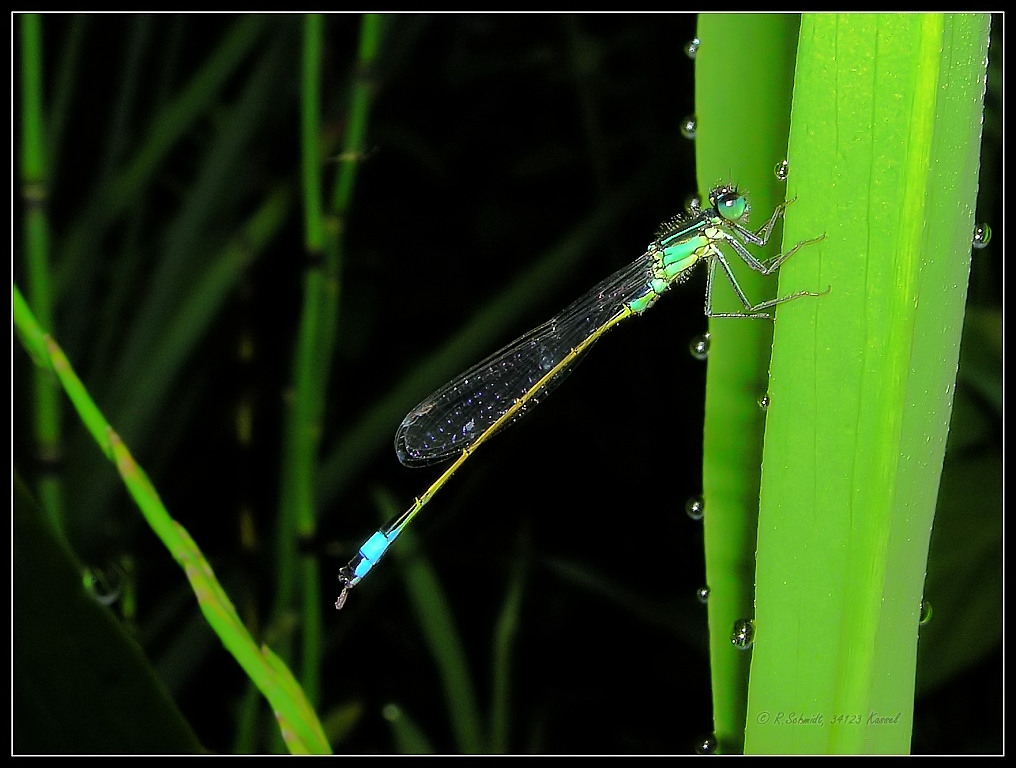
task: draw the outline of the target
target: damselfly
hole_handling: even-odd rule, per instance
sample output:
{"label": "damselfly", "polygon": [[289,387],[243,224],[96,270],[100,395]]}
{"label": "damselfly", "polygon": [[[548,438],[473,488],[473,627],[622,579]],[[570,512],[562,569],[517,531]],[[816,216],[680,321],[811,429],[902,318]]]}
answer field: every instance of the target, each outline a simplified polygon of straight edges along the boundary
{"label": "damselfly", "polygon": [[[750,209],[747,198],[732,186],[718,186],[709,193],[709,207],[692,206],[687,217],[676,217],[662,225],[657,237],[640,257],[596,286],[563,311],[441,387],[409,412],[396,432],[395,449],[400,461],[407,466],[423,466],[458,457],[407,510],[372,535],[339,573],[341,591],[334,605],[341,610],[351,589],[359,583],[412,520],[479,446],[500,430],[517,421],[560,384],[584,353],[605,333],[629,317],[646,312],[672,284],[684,282],[699,262],[708,264],[704,311],[708,317],[772,318],[767,310],[796,298],[821,295],[806,290],[752,305],[738,282],[720,246],[725,242],[752,270],[768,276],[801,247],[819,241],[825,235],[801,242],[786,252],[764,261],[755,257],[746,246],[765,246],[788,203],[781,204],[756,233],[743,226]],[[727,278],[743,307],[743,312],[715,312],[712,305],[713,283],[718,267]]]}

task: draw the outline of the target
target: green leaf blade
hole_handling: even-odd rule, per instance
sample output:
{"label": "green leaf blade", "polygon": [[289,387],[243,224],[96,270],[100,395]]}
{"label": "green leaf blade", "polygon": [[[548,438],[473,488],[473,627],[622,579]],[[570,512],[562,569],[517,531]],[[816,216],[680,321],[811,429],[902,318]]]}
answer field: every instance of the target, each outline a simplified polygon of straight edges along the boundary
{"label": "green leaf blade", "polygon": [[[812,258],[789,262],[781,277],[782,291],[818,284],[832,289],[821,301],[784,308],[774,344],[756,574],[757,641],[753,655],[745,751],[768,753],[907,753],[910,747],[918,623],[928,551],[955,380],[976,196],[978,127],[988,24],[987,17],[926,15],[804,17],[790,150],[792,182],[801,201],[787,213],[787,242],[811,235],[816,222],[824,222],[826,237]],[[769,444],[793,445],[791,472],[770,469]]]}

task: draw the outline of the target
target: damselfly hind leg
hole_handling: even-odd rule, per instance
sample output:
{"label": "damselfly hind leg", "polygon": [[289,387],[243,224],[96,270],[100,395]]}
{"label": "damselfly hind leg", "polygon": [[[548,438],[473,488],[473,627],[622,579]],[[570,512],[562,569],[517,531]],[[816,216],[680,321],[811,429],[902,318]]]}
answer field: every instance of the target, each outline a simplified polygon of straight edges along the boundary
{"label": "damselfly hind leg", "polygon": [[[714,242],[708,258],[707,282],[705,300],[705,313],[708,317],[773,319],[771,313],[764,311],[783,303],[807,296],[818,297],[829,292],[829,288],[821,292],[801,291],[755,304],[751,303],[738,281],[725,257]],[[734,235],[726,233],[724,239],[750,268],[763,275],[770,275],[801,248],[819,242],[825,238],[825,234],[799,242],[786,252],[764,261],[757,259]],[[713,282],[717,263],[719,264],[745,310],[744,312],[721,313],[713,310]],[[780,206],[760,232],[769,229],[761,236],[756,235],[760,245],[768,241],[775,218],[792,200]],[[741,228],[737,227],[739,235]]]}

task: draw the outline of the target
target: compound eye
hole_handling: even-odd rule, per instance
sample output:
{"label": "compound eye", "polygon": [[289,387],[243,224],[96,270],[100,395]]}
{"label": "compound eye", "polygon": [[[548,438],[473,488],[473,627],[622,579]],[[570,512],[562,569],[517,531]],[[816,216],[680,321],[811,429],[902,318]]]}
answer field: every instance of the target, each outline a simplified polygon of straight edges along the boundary
{"label": "compound eye", "polygon": [[744,196],[735,191],[724,191],[715,197],[715,205],[718,212],[725,220],[736,222],[740,220],[747,212],[748,203]]}

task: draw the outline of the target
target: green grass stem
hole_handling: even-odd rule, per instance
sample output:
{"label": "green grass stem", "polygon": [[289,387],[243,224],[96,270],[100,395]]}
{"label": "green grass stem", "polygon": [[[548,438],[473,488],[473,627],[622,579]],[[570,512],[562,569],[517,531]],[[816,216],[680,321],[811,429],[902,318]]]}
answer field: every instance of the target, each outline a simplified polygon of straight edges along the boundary
{"label": "green grass stem", "polygon": [[14,320],[22,342],[39,365],[55,375],[85,426],[101,450],[114,465],[125,486],[151,528],[184,571],[208,624],[266,698],[276,715],[284,738],[291,752],[325,754],[331,751],[314,711],[287,667],[267,646],[259,646],[250,635],[203,554],[184,527],[172,518],[143,469],[139,466],[122,440],[109,424],[56,342],[39,324],[16,286],[13,290]]}

